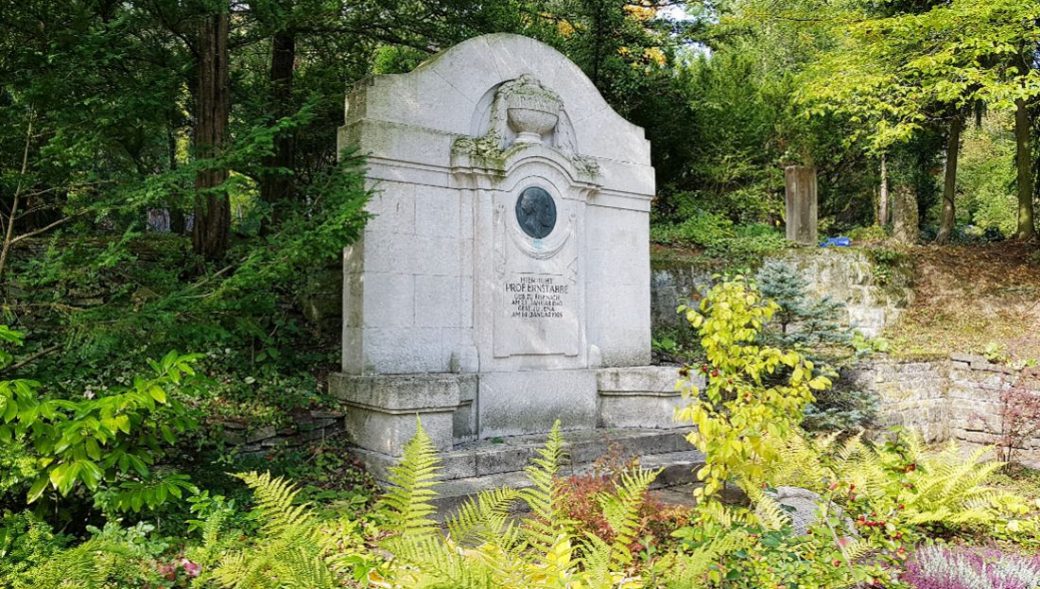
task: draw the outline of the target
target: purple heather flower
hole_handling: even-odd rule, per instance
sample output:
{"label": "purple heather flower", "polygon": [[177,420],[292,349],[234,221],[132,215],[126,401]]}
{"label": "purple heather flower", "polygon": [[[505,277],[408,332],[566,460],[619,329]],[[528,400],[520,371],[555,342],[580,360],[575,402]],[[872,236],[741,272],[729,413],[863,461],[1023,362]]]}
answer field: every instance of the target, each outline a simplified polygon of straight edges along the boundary
{"label": "purple heather flower", "polygon": [[916,589],[1034,589],[1040,586],[1040,557],[1031,557],[1004,553],[999,550],[957,547],[927,546],[918,549],[909,563],[903,579]]}

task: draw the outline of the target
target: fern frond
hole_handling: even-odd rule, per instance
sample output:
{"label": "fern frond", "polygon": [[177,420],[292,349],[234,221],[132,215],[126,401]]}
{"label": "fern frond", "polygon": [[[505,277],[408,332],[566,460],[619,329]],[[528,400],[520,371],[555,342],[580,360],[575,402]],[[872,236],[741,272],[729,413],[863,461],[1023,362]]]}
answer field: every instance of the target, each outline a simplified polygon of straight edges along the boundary
{"label": "fern frond", "polygon": [[268,473],[260,474],[252,472],[236,475],[252,489],[256,505],[253,510],[263,521],[261,528],[263,540],[252,548],[227,554],[213,573],[214,579],[227,589],[281,589],[306,586],[315,589],[333,589],[335,585],[334,574],[325,559],[328,549],[323,543],[317,520],[306,505],[296,505],[295,500],[298,492],[292,484],[280,478],[272,478]]}
{"label": "fern frond", "polygon": [[847,539],[840,547],[844,560],[849,563],[853,563],[859,561],[875,551],[870,542],[860,537],[855,539]]}
{"label": "fern frond", "polygon": [[462,504],[454,515],[447,520],[446,525],[450,537],[461,546],[474,542],[478,544],[502,540],[513,535],[504,533],[509,526],[510,508],[521,496],[517,490],[509,488],[499,488],[484,491]]}
{"label": "fern frond", "polygon": [[431,517],[437,512],[431,501],[436,498],[437,474],[440,462],[432,442],[422,426],[421,422],[417,417],[416,434],[405,446],[401,462],[390,469],[389,481],[391,486],[379,502],[376,509],[387,515],[389,529],[394,530],[403,537],[414,537],[432,535],[437,529],[437,524]]}
{"label": "fern frond", "polygon": [[764,528],[771,530],[779,530],[791,524],[790,517],[779,502],[773,497],[759,489],[753,487],[748,495],[754,506],[753,512],[755,517]]}
{"label": "fern frond", "polygon": [[521,490],[521,496],[532,512],[532,517],[527,519],[523,528],[528,543],[539,552],[546,553],[566,527],[563,506],[564,494],[557,477],[561,464],[565,458],[564,443],[560,430],[560,423],[558,419],[549,434],[545,445],[525,470],[528,479],[531,483],[531,487]]}
{"label": "fern frond", "polygon": [[662,470],[652,471],[640,469],[634,472],[625,472],[615,493],[601,496],[599,500],[604,516],[614,533],[614,540],[611,547],[611,564],[624,567],[631,563],[632,557],[629,547],[635,539],[639,524],[639,515],[648,489]]}
{"label": "fern frond", "polygon": [[281,478],[272,478],[269,473],[258,474],[254,472],[235,474],[238,479],[243,480],[252,491],[256,505],[253,510],[261,517],[263,533],[268,536],[277,537],[293,533],[305,534],[314,532],[314,520],[306,504],[294,505],[298,491],[293,484]]}
{"label": "fern frond", "polygon": [[436,536],[425,535],[395,538],[392,544],[398,567],[404,565],[419,582],[419,586],[440,587],[459,589],[491,589],[495,587],[491,571],[483,565],[480,558],[467,558],[455,544]]}
{"label": "fern frond", "polygon": [[700,546],[688,554],[676,553],[666,556],[660,563],[665,575],[664,586],[674,589],[686,589],[709,586],[705,578],[708,572],[715,563],[721,560],[724,555],[738,549],[746,543],[747,537],[745,533],[733,531],[723,535],[710,542]]}
{"label": "fern frond", "polygon": [[[582,561],[584,576],[593,581],[604,581],[607,587],[611,587],[612,569],[619,560],[614,546],[590,532],[581,542]],[[629,552],[626,547],[625,552]]]}
{"label": "fern frond", "polygon": [[111,586],[113,572],[134,562],[139,556],[132,547],[124,543],[100,538],[93,538],[77,546],[54,555],[38,567],[28,572],[27,586],[43,589],[100,589]]}

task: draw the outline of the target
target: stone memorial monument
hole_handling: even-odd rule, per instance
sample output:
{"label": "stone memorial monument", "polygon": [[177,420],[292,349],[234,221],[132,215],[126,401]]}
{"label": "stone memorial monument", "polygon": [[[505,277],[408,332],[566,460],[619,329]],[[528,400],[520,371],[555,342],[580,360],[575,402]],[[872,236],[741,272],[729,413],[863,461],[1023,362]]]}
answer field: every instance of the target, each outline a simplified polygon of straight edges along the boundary
{"label": "stone memorial monument", "polygon": [[[389,462],[415,432],[416,414],[436,445],[445,451],[486,440],[546,432],[558,418],[565,429],[674,428],[676,368],[650,366],[649,210],[656,183],[643,130],[619,117],[575,64],[547,45],[517,35],[495,34],[470,39],[435,56],[408,74],[378,76],[357,84],[347,96],[346,122],[339,132],[339,148],[356,147],[367,159],[367,179],[375,194],[368,206],[372,215],[361,240],[344,252],[343,371],[331,377],[330,388],[347,406],[346,427],[367,460]],[[463,469],[456,476],[473,476],[477,471]]]}
{"label": "stone memorial monument", "polygon": [[818,206],[816,169],[811,166],[792,166],[785,167],[786,231],[786,239],[798,243],[808,245],[816,245],[818,238],[817,234],[818,222]]}

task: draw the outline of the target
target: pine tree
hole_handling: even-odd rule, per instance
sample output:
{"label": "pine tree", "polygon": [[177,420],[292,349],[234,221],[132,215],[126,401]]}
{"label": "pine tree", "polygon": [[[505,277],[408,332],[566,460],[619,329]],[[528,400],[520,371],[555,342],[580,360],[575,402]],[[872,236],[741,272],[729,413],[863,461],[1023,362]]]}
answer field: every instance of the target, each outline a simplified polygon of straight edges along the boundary
{"label": "pine tree", "polygon": [[855,353],[852,344],[852,330],[842,324],[844,305],[827,297],[817,297],[809,293],[809,283],[794,267],[782,261],[771,260],[764,263],[756,276],[757,286],[762,294],[776,302],[780,308],[770,323],[765,326],[760,337],[763,344],[777,347],[797,349],[808,357],[824,375],[829,376],[835,384],[832,389],[818,393],[816,402],[807,408],[803,426],[811,430],[838,430],[864,428],[870,425],[877,413],[878,400],[875,394],[852,389],[841,373]]}

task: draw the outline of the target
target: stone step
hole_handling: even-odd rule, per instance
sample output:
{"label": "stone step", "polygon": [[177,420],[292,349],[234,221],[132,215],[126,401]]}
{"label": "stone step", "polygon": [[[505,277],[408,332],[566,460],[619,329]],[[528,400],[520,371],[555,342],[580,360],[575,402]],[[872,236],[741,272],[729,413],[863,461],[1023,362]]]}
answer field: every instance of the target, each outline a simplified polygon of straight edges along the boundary
{"label": "stone step", "polygon": [[[530,483],[523,472],[516,471],[443,481],[437,488],[438,497],[433,501],[438,510],[437,518],[442,520],[452,513],[463,503],[483,490],[501,487],[508,487],[518,489],[529,487]],[[695,450],[681,451],[638,456],[640,464],[645,469],[662,470],[650,488],[660,489],[696,483],[696,470],[703,466],[703,454]],[[592,463],[570,464],[563,467],[560,474],[565,477],[589,474],[592,470]],[[525,506],[519,501],[515,507],[517,515],[523,513]]]}
{"label": "stone step", "polygon": [[[619,459],[689,451],[692,447],[685,437],[690,428],[658,429],[616,429],[600,428],[594,430],[563,432],[569,462],[577,466],[588,464],[609,453]],[[522,472],[545,444],[546,434],[536,434],[460,444],[448,452],[440,452],[441,463],[440,480],[448,481],[486,477],[502,474]],[[377,479],[386,481],[389,467],[397,460],[384,454],[353,448],[353,452],[362,460]]]}
{"label": "stone step", "polygon": [[[647,429],[599,429],[588,431],[563,432],[569,462],[575,465],[588,464],[608,454],[612,454],[621,459],[690,450],[692,446],[684,438],[688,430],[684,428],[667,430]],[[443,478],[447,480],[488,476],[498,474],[522,471],[545,445],[546,435],[539,434],[484,441],[459,445],[453,450],[442,455],[444,462]]]}

